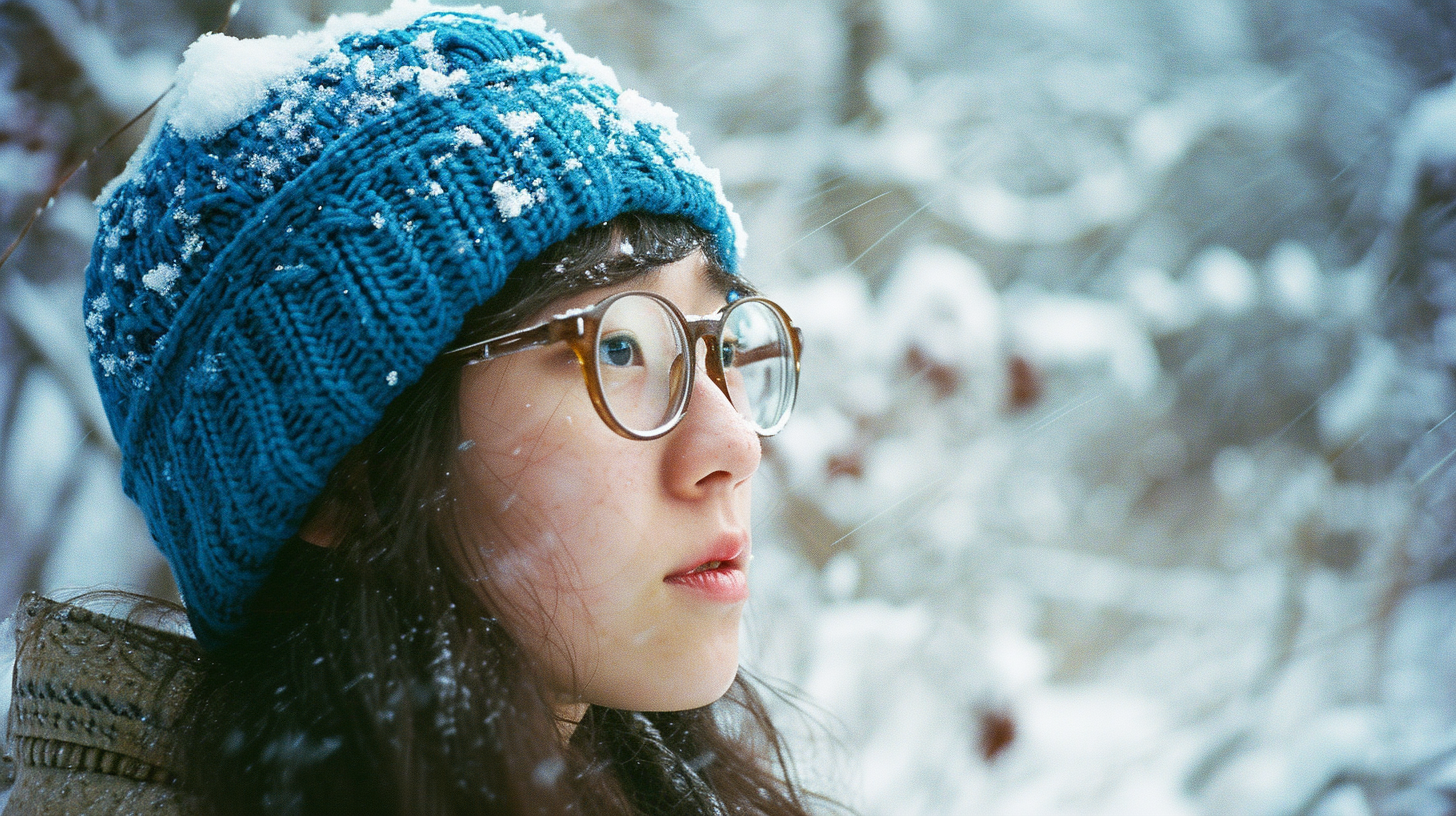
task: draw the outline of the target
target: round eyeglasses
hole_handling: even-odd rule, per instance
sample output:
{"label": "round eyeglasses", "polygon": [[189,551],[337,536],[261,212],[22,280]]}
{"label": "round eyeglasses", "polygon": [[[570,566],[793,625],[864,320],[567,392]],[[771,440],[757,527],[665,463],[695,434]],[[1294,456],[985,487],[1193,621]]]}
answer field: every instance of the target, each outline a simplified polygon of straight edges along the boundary
{"label": "round eyeglasses", "polygon": [[684,316],[672,302],[653,292],[629,291],[611,295],[591,307],[569,311],[540,324],[448,350],[444,355],[470,355],[469,363],[483,362],[531,348],[565,341],[580,361],[591,401],[602,420],[619,435],[636,440],[651,440],[669,433],[684,417],[694,382],[698,343],[705,344],[705,372],[760,436],[773,436],[787,423],[796,395],[803,335],[780,306],[762,297],[739,298],[713,316]]}

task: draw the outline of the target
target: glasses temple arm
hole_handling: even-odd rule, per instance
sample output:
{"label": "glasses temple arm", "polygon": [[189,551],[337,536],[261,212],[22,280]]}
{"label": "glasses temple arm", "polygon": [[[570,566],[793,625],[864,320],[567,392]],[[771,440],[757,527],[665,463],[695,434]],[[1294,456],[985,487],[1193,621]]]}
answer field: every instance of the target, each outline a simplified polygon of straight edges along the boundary
{"label": "glasses temple arm", "polygon": [[792,352],[793,359],[797,361],[802,347],[802,333],[799,328],[790,326],[793,338],[789,342],[790,349],[784,349],[785,344],[776,342],[739,350],[734,357],[734,365],[745,365],[785,355],[786,350]]}
{"label": "glasses temple arm", "polygon": [[492,360],[526,349],[546,345],[557,339],[553,330],[553,320],[539,325],[450,349],[444,354],[449,355],[471,355],[470,364]]}

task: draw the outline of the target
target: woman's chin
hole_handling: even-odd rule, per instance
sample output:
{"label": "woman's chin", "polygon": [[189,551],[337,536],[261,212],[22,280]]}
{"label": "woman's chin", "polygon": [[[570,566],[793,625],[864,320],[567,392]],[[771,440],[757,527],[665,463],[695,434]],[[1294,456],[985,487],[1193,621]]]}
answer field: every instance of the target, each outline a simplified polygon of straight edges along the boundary
{"label": "woman's chin", "polygon": [[697,678],[696,682],[659,690],[648,699],[641,700],[645,705],[633,706],[631,710],[648,711],[682,711],[700,708],[712,704],[722,697],[732,685],[737,672],[736,662],[732,671],[716,672],[710,677]]}
{"label": "woman's chin", "polygon": [[582,697],[595,704],[629,711],[682,711],[704,707],[720,699],[734,683],[738,668],[736,638],[729,654],[726,648],[704,658],[696,659],[688,665],[636,671],[614,683],[599,682]]}

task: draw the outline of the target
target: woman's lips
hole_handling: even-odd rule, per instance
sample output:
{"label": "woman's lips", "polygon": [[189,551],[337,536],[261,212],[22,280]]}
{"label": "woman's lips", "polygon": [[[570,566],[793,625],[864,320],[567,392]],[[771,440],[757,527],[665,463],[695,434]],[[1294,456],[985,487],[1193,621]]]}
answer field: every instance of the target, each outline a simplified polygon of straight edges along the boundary
{"label": "woman's lips", "polygon": [[703,555],[696,557],[690,565],[684,567],[665,577],[665,582],[721,602],[737,602],[746,600],[749,595],[746,570],[748,558],[748,539],[745,533],[731,533],[718,536]]}

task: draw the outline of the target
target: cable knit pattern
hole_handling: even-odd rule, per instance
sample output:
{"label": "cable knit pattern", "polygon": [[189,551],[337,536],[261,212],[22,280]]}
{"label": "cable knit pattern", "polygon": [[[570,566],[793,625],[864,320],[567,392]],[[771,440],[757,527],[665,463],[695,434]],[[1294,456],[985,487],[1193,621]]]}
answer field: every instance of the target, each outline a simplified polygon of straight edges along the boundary
{"label": "cable knit pattern", "polygon": [[229,78],[227,60],[182,66],[176,87],[126,176],[103,195],[100,230],[88,274],[84,308],[94,370],[111,425],[123,452],[122,483],[141,508],[182,589],[195,630],[205,643],[225,637],[335,463],[370,431],[389,402],[452,340],[465,313],[497,291],[509,271],[576,229],[631,210],[685,215],[716,236],[726,267],[735,267],[742,233],[713,171],[703,166],[665,108],[619,88],[599,64],[575,54],[536,19],[413,5],[404,25],[325,39],[293,69],[269,78],[257,104],[231,120],[188,107]]}

